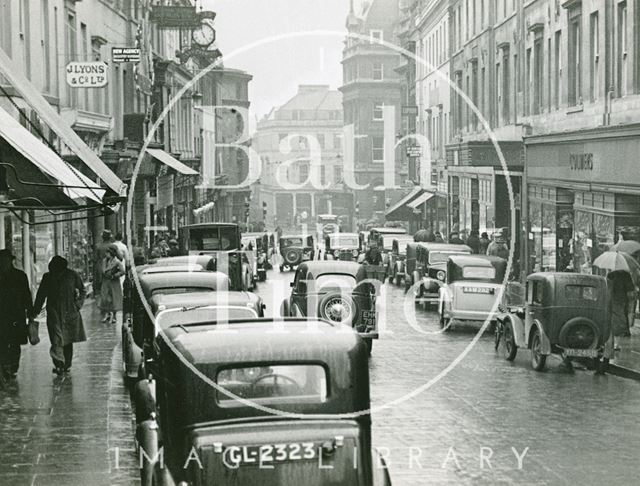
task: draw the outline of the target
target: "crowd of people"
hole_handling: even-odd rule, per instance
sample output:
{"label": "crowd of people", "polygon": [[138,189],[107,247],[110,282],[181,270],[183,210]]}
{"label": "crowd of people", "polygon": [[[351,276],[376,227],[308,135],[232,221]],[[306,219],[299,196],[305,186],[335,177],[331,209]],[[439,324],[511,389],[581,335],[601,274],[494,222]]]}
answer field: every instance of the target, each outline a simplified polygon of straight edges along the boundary
{"label": "crowd of people", "polygon": [[509,247],[507,243],[507,237],[503,230],[499,230],[492,234],[491,239],[486,231],[479,234],[479,230],[471,230],[468,235],[465,231],[461,233],[456,231],[450,233],[449,238],[445,241],[442,233],[438,231],[434,232],[430,229],[417,231],[415,241],[431,242],[436,243],[464,244],[470,247],[473,254],[478,254],[501,257],[499,258],[509,259]]}

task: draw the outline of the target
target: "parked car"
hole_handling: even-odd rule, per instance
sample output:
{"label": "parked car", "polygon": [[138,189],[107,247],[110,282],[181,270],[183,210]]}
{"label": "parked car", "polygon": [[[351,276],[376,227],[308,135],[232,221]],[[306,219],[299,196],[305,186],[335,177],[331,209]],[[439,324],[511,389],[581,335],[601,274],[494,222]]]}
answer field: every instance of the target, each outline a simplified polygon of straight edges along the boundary
{"label": "parked car", "polygon": [[[496,348],[502,347],[506,359],[510,361],[515,359],[518,348],[528,348],[531,352],[531,365],[535,371],[541,371],[545,368],[547,356],[551,354],[558,354],[568,359],[575,358],[590,358],[596,367],[602,370],[613,353],[613,336],[611,330],[611,313],[606,279],[600,276],[583,274],[544,272],[531,274],[527,277],[524,295],[524,302],[507,301],[504,305],[505,312],[497,316]],[[507,291],[508,296],[518,293]]]}
{"label": "parked car", "polygon": [[407,290],[414,285],[414,300],[417,305],[422,303],[426,306],[437,306],[439,302],[439,289],[444,284],[446,277],[446,266],[449,255],[472,254],[471,248],[465,245],[438,243],[417,242],[419,243],[408,243],[405,270],[405,286]]}
{"label": "parked car", "polygon": [[357,261],[361,253],[359,237],[357,233],[336,233],[325,236],[325,243],[324,260]]}
{"label": "parked car", "polygon": [[136,380],[140,372],[140,366],[145,346],[144,329],[153,328],[153,322],[149,313],[151,298],[160,294],[179,294],[183,296],[188,293],[207,291],[229,291],[231,284],[229,277],[222,273],[205,271],[198,265],[187,266],[173,265],[151,265],[137,268],[137,276],[142,295],[133,281],[129,294],[127,308],[125,312],[121,331],[122,335],[123,370],[125,377]]}
{"label": "parked car", "polygon": [[299,266],[291,283],[292,291],[290,297],[284,300],[281,307],[281,316],[286,317],[317,317],[351,326],[363,337],[370,352],[372,347],[372,340],[378,338],[378,318],[376,308],[377,288],[368,280],[366,268],[362,265],[353,262],[333,261],[318,261],[305,263]]}
{"label": "parked car", "polygon": [[[384,461],[371,445],[371,416],[365,412],[370,406],[367,348],[361,338],[341,325],[320,319],[241,319],[228,322],[235,332],[211,322],[172,324],[170,319],[165,323],[163,337],[156,340],[157,356],[153,364],[153,379],[141,382],[135,397],[140,413],[147,413],[138,423],[137,436],[143,455],[142,484],[201,486],[219,484],[238,486],[257,484],[272,486],[307,485],[390,486],[390,480]],[[285,326],[287,333],[264,332],[274,326]],[[156,454],[161,447],[163,454],[162,464]],[[310,337],[310,327],[321,337]]]}
{"label": "parked car", "polygon": [[281,273],[285,268],[292,270],[303,262],[314,259],[315,251],[314,236],[304,235],[291,235],[282,237],[279,242],[279,249],[282,260],[280,266]]}
{"label": "parked car", "polygon": [[440,302],[439,307],[440,323],[443,329],[450,330],[451,320],[462,321],[478,321],[495,320],[497,315],[497,300],[500,295],[500,291],[504,283],[507,261],[498,257],[475,255],[452,255],[448,257],[446,277],[446,285],[440,288]]}
{"label": "parked car", "polygon": [[389,278],[389,281],[395,283],[395,285],[400,286],[405,274],[405,268],[406,248],[408,244],[413,242],[413,237],[408,235],[404,236],[399,236],[393,237],[391,248],[391,250],[388,255],[387,266],[387,274]]}

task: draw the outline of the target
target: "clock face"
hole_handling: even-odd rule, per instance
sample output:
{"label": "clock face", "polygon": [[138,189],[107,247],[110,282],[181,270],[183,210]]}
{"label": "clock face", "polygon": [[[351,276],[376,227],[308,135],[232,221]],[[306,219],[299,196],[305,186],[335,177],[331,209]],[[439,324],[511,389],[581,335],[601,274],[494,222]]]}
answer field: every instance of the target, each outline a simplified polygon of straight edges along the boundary
{"label": "clock face", "polygon": [[215,40],[215,31],[212,25],[206,22],[202,22],[198,28],[194,30],[192,35],[192,39],[194,43],[201,47],[206,47],[212,44]]}

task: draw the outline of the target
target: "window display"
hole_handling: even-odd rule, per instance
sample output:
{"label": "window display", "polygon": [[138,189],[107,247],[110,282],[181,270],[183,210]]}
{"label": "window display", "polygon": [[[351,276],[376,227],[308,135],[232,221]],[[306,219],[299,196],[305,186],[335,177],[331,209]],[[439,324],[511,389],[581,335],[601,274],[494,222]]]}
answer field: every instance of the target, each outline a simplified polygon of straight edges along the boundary
{"label": "window display", "polygon": [[592,274],[592,268],[593,228],[592,221],[593,217],[592,213],[575,210],[574,231],[573,247],[574,265],[574,271],[581,273]]}
{"label": "window display", "polygon": [[556,243],[557,239],[556,226],[556,206],[543,205],[542,216],[542,270],[545,271],[556,271]]}

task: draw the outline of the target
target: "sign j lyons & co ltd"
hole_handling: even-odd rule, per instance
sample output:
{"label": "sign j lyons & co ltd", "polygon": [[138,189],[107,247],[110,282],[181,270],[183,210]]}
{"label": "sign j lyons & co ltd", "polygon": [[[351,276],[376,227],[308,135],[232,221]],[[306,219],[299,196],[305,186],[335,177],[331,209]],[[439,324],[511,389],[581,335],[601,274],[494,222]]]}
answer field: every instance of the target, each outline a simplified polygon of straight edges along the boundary
{"label": "sign j lyons & co ltd", "polygon": [[106,86],[108,82],[108,65],[103,62],[69,62],[66,67],[66,81],[69,86],[75,88],[98,88]]}

